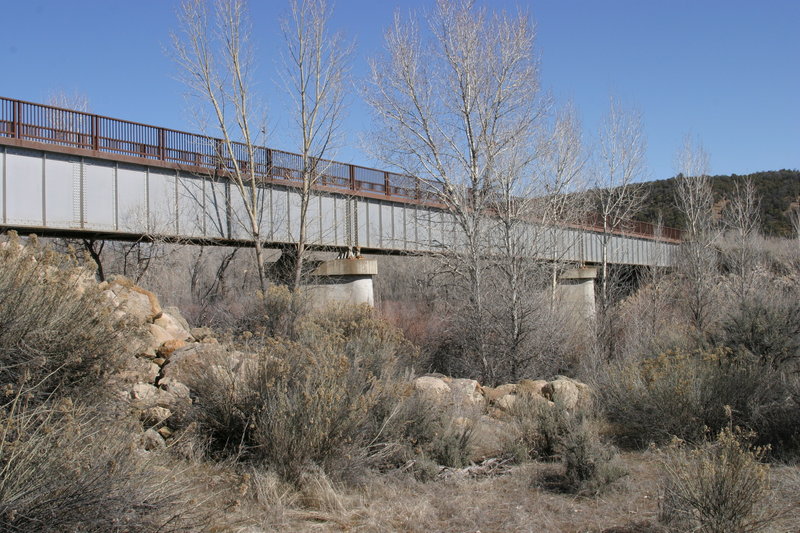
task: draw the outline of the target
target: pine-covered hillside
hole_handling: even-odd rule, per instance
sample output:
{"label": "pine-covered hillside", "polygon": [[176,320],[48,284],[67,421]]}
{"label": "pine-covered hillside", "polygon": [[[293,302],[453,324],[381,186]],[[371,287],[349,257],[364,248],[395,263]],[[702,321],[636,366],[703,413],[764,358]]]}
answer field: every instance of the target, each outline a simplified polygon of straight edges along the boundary
{"label": "pine-covered hillside", "polygon": [[[764,234],[775,236],[789,236],[793,232],[788,213],[792,207],[797,207],[800,202],[800,170],[779,170],[754,173],[750,175],[757,189],[761,202],[761,217]],[[644,183],[648,196],[644,208],[637,218],[650,222],[656,222],[661,215],[664,226],[681,228],[683,224],[680,215],[675,206],[675,178]],[[719,204],[734,193],[734,183],[743,181],[748,175],[713,175],[712,184],[716,200]]]}

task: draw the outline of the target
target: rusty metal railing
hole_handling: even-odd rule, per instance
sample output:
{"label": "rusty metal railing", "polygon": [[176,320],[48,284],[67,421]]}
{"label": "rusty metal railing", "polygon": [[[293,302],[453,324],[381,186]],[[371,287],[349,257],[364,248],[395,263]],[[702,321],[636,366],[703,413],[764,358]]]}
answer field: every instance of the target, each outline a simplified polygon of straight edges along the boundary
{"label": "rusty metal railing", "polygon": [[[235,159],[241,168],[251,169],[259,179],[280,183],[295,184],[301,180],[302,155],[263,147],[256,147],[251,161],[245,144],[233,143],[234,158],[228,157],[223,149],[223,140],[203,135],[18,100],[0,97],[0,137],[43,143],[102,154],[117,155],[175,164],[192,168],[224,173],[233,169]],[[324,161],[325,172],[318,179],[316,186],[356,194],[376,195],[391,200],[441,206],[430,186],[413,177],[377,169],[333,161]],[[673,228],[665,228],[659,233],[651,223],[632,221],[622,229],[614,232],[663,240],[680,241],[681,231]],[[602,230],[602,222],[592,218],[584,227],[589,230]]]}

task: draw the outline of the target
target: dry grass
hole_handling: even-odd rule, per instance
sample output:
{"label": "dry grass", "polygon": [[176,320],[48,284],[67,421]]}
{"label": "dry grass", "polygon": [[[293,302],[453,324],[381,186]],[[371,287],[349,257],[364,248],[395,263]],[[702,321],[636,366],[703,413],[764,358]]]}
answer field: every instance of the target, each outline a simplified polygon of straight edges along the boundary
{"label": "dry grass", "polygon": [[[269,505],[252,500],[241,511],[250,517],[251,525],[266,530],[380,532],[479,532],[648,533],[669,531],[657,524],[660,478],[657,458],[650,452],[625,453],[621,459],[629,474],[615,489],[595,499],[555,493],[535,488],[531,482],[533,478],[559,467],[549,463],[534,463],[515,468],[509,475],[480,479],[444,480],[424,483],[407,476],[379,475],[360,487],[350,489],[327,487],[328,494],[315,500],[306,498],[303,508],[301,497],[273,479],[266,484],[270,486],[269,494],[278,495]],[[778,532],[796,531],[796,524],[800,522],[800,507],[797,500],[800,487],[800,468],[793,466],[772,467],[770,505],[784,512],[767,530]]]}

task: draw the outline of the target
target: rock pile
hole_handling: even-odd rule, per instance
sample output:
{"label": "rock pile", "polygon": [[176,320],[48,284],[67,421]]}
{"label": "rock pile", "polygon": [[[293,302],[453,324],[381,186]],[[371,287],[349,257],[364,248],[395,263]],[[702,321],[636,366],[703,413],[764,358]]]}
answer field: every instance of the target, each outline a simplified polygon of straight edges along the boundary
{"label": "rock pile", "polygon": [[468,379],[456,379],[441,375],[432,374],[419,377],[413,381],[413,389],[420,398],[450,410],[454,413],[456,425],[471,429],[472,435],[469,453],[471,461],[475,463],[497,456],[506,449],[509,441],[518,438],[518,430],[513,421],[512,411],[519,398],[523,396],[542,403],[543,407],[553,408],[557,404],[568,411],[587,409],[591,403],[591,391],[587,385],[561,375],[552,380],[523,380],[515,384],[505,384],[494,388],[481,386],[477,381]]}
{"label": "rock pile", "polygon": [[[141,446],[147,450],[164,447],[172,435],[170,419],[174,412],[191,405],[190,380],[198,371],[215,372],[218,365],[225,365],[234,377],[246,372],[253,359],[251,355],[220,346],[210,328],[192,328],[175,307],[162,307],[156,295],[136,285],[124,277],[116,276],[100,284],[99,288],[115,309],[115,316],[133,321],[146,331],[144,344],[137,356],[128,360],[124,369],[113,377],[111,385],[115,393],[131,407],[147,429],[141,438]],[[411,388],[418,397],[452,413],[454,426],[469,428],[472,432],[470,458],[475,463],[498,455],[517,434],[512,414],[516,402],[523,396],[540,400],[544,406],[559,405],[570,411],[587,407],[592,399],[588,386],[569,378],[560,376],[552,380],[523,380],[515,384],[506,384],[494,388],[481,386],[477,381],[432,374],[414,378]]]}

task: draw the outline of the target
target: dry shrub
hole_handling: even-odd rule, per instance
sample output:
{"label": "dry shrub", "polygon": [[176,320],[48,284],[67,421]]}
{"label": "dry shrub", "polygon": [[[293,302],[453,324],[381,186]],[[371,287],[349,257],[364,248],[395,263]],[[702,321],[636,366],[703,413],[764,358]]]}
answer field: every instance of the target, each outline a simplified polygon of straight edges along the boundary
{"label": "dry shrub", "polygon": [[137,450],[136,435],[142,429],[124,421],[112,420],[96,410],[74,406],[66,399],[53,406],[43,404],[33,405],[18,395],[4,410],[0,419],[0,530],[18,532],[59,532],[66,531],[101,532],[196,531],[202,529],[210,517],[214,494],[207,491],[202,495],[194,491],[191,481],[177,465],[162,453]]}
{"label": "dry shrub", "polygon": [[456,406],[445,402],[439,403],[413,393],[407,383],[398,383],[394,394],[388,397],[374,414],[379,429],[370,446],[370,464],[381,471],[410,470],[419,480],[428,481],[434,478],[442,466],[460,468],[469,464],[469,454],[473,435],[471,414]]}
{"label": "dry shrub", "polygon": [[789,442],[797,430],[797,422],[791,422],[793,413],[797,413],[797,402],[787,389],[790,384],[785,377],[771,369],[747,358],[738,357],[723,349],[690,352],[680,351],[667,352],[652,358],[611,363],[595,385],[600,403],[609,420],[614,424],[616,434],[622,443],[640,446],[651,442],[666,443],[674,436],[691,441],[701,440],[707,428],[717,432],[728,424],[723,406],[731,406],[734,424],[756,430],[763,441],[775,443]]}
{"label": "dry shrub", "polygon": [[413,351],[397,331],[375,317],[367,306],[331,310],[322,314],[307,316],[296,325],[293,338],[265,338],[262,349],[253,360],[234,371],[223,360],[194,378],[193,387],[197,399],[193,416],[210,438],[210,451],[215,454],[269,467],[287,480],[298,483],[304,472],[319,466],[328,474],[335,474],[347,457],[362,458],[379,421],[375,413],[394,391],[393,383],[401,373],[401,361]]}
{"label": "dry shrub", "polygon": [[0,382],[7,397],[22,389],[42,401],[54,393],[61,396],[78,394],[88,398],[95,394],[107,376],[119,368],[122,362],[137,346],[136,332],[130,324],[114,317],[112,308],[94,284],[82,287],[80,281],[88,271],[77,267],[71,258],[42,248],[33,237],[24,247],[14,234],[0,244]]}
{"label": "dry shrub", "polygon": [[521,447],[525,457],[533,459],[560,460],[563,466],[563,472],[543,480],[545,485],[558,490],[584,495],[598,495],[626,473],[619,463],[615,449],[603,441],[599,433],[599,421],[590,410],[569,411],[559,404],[551,404],[545,400],[532,395],[522,395],[515,401],[511,413],[520,432]]}
{"label": "dry shrub", "polygon": [[766,450],[749,444],[748,439],[752,436],[728,427],[720,431],[716,439],[702,444],[693,450],[681,444],[675,444],[666,452],[663,463],[664,479],[661,519],[674,529],[715,533],[741,533],[763,530],[768,521],[761,508],[769,486],[768,466],[761,463]]}
{"label": "dry shrub", "polygon": [[550,460],[556,458],[558,451],[558,447],[565,433],[568,415],[565,409],[559,405],[550,405],[547,400],[538,395],[523,394],[518,396],[511,409],[511,414],[520,434],[520,445],[522,453],[522,459],[541,459]]}

